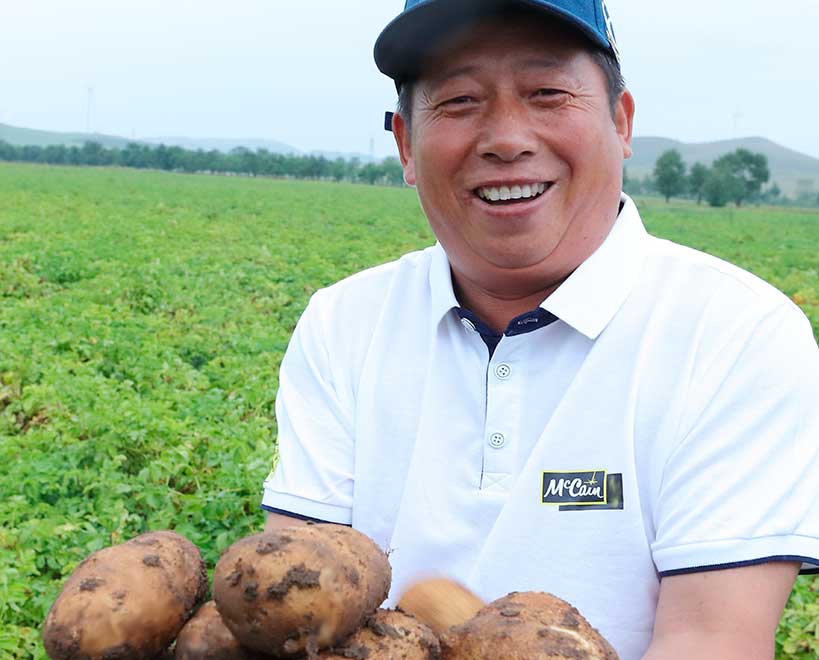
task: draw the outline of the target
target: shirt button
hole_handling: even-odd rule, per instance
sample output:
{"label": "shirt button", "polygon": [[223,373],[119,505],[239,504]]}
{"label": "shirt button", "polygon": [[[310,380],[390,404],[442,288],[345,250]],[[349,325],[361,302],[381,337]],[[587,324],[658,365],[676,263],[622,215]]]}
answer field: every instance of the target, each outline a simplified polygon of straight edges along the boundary
{"label": "shirt button", "polygon": [[471,321],[467,318],[462,318],[461,320],[461,324],[468,330],[473,332],[476,331],[476,327],[472,321]]}
{"label": "shirt button", "polygon": [[505,380],[510,377],[512,372],[511,367],[507,364],[503,363],[495,366],[495,374],[497,378],[501,380]]}
{"label": "shirt button", "polygon": [[490,446],[496,449],[500,449],[506,444],[506,440],[504,435],[500,433],[495,433],[490,436],[489,441]]}

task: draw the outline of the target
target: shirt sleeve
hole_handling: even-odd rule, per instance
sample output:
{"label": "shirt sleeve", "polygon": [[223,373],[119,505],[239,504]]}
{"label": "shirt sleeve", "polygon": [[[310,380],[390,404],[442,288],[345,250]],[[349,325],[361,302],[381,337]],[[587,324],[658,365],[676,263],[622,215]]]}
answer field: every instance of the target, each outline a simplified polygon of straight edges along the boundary
{"label": "shirt sleeve", "polygon": [[313,296],[297,325],[282,362],[276,404],[278,461],[273,471],[264,483],[262,508],[340,524],[351,524],[354,474],[353,403],[351,396],[334,382],[334,375],[324,338],[324,319],[320,316],[320,292]]}
{"label": "shirt sleeve", "polygon": [[690,406],[677,437],[682,438],[667,460],[654,513],[656,536],[651,549],[660,575],[748,565],[775,560],[802,561],[803,572],[814,572],[819,564],[819,369],[819,352],[808,320],[794,305],[784,304],[726,343],[691,385]]}

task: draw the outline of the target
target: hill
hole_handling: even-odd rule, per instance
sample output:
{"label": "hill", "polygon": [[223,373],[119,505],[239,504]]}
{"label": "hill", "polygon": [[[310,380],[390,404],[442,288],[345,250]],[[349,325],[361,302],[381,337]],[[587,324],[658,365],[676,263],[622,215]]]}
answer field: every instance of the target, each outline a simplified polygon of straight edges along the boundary
{"label": "hill", "polygon": [[[272,153],[289,154],[303,154],[300,150],[288,144],[279,141],[263,138],[194,138],[179,136],[161,136],[132,139],[95,133],[79,133],[47,131],[13,126],[0,123],[0,140],[16,146],[47,146],[52,145],[81,146],[87,141],[97,141],[107,148],[122,148],[132,143],[155,145],[177,146],[190,150],[215,150],[226,153],[236,148],[243,147],[254,151],[264,149]],[[339,157],[346,159],[358,158],[363,163],[374,161],[371,156],[360,153],[346,153],[331,151],[312,151],[310,155],[320,156],[333,160]]]}
{"label": "hill", "polygon": [[87,141],[95,141],[107,148],[123,148],[129,143],[137,141],[120,137],[94,133],[78,133],[56,132],[17,127],[4,124],[0,124],[0,140],[16,146],[47,146],[52,145],[81,146]]}
{"label": "hill", "polygon": [[686,143],[662,137],[635,137],[633,143],[634,156],[626,163],[629,175],[642,177],[652,172],[657,159],[663,152],[672,149],[678,150],[689,167],[695,163],[700,162],[709,166],[720,156],[740,148],[764,154],[768,159],[771,175],[771,182],[776,181],[786,194],[793,195],[800,180],[812,180],[815,186],[819,188],[819,160],[807,155],[782,146],[766,138],[754,137],[703,143]]}

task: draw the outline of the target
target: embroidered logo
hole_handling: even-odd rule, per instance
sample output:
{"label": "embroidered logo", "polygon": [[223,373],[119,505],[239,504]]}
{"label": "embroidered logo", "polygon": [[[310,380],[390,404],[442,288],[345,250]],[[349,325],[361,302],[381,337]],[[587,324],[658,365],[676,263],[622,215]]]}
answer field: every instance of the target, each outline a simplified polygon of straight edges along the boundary
{"label": "embroidered logo", "polygon": [[577,505],[594,505],[607,504],[606,470],[593,470],[591,471],[556,472],[543,472],[542,485],[542,503],[556,505],[570,504]]}
{"label": "embroidered logo", "polygon": [[623,486],[623,475],[610,473],[605,470],[585,470],[587,471],[542,472],[541,499],[542,504],[558,506],[559,512],[570,511],[619,510],[624,509]]}
{"label": "embroidered logo", "polygon": [[618,63],[621,63],[621,57],[618,45],[616,39],[612,19],[605,0],[601,1],[603,15],[606,27],[607,36]]}

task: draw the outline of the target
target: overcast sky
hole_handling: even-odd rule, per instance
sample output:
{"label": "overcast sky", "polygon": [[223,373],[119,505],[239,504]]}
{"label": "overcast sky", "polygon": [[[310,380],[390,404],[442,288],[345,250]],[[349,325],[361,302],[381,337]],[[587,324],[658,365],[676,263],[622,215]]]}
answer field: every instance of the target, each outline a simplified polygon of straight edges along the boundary
{"label": "overcast sky", "polygon": [[[402,9],[403,0],[29,0],[0,0],[0,122],[27,127],[66,131],[86,131],[89,88],[93,89],[89,127],[94,131],[127,136],[249,137],[275,139],[303,150],[371,151],[380,156],[394,153],[390,135],[381,129],[383,112],[394,104],[393,84],[378,72],[372,60],[372,44],[383,26]],[[636,134],[666,136],[689,142],[760,135],[819,158],[819,0],[609,0],[629,85],[637,100]]]}

